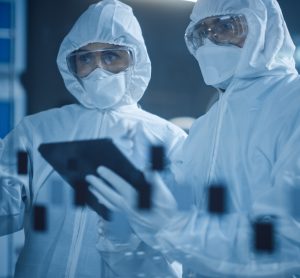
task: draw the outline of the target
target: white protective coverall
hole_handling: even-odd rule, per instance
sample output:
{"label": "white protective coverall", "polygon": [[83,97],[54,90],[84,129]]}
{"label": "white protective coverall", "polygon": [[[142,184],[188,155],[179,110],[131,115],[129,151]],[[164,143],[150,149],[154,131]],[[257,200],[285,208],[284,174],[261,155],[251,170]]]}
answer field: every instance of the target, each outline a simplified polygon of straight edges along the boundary
{"label": "white protective coverall", "polygon": [[[131,263],[133,269],[128,273],[119,265],[122,275],[103,262],[96,246],[98,238],[98,226],[99,216],[88,207],[75,208],[68,193],[73,191],[39,154],[38,149],[40,143],[80,140],[109,137],[125,143],[119,147],[140,169],[144,168],[148,161],[146,145],[137,151],[143,140],[143,134],[152,137],[153,143],[164,144],[167,156],[171,154],[173,150],[186,136],[183,131],[166,121],[141,109],[137,105],[149,82],[151,73],[151,65],[139,25],[130,7],[115,0],[106,0],[90,6],[78,20],[61,45],[57,60],[58,66],[67,88],[77,99],[79,103],[25,117],[17,127],[0,142],[0,236],[25,228],[25,245],[18,260],[15,277],[47,278],[60,277],[136,277],[136,273],[145,272],[147,277],[152,277],[150,273],[158,273],[163,277],[174,277],[174,273],[165,259],[156,265],[152,259],[155,252],[148,246],[152,257],[147,259],[147,247],[143,246],[144,259]],[[131,77],[124,96],[116,105],[105,110],[98,109],[96,104],[88,103],[88,94],[74,76],[69,72],[65,57],[71,52],[91,42],[100,42],[128,46],[133,50],[134,64],[131,70]],[[47,205],[47,230],[43,232],[34,231],[31,224],[32,209],[35,204]],[[19,149],[26,151],[29,157],[29,175],[21,179],[17,174],[16,153]],[[56,206],[50,201],[50,193],[54,186],[64,201]]]}
{"label": "white protective coverall", "polygon": [[[196,205],[193,211],[188,214],[177,215],[166,227],[157,234],[157,238],[162,246],[172,254],[176,259],[181,261],[186,269],[184,277],[296,277],[300,272],[300,218],[293,215],[286,208],[281,198],[286,198],[292,189],[300,188],[300,79],[295,67],[293,56],[295,49],[278,3],[274,0],[198,0],[191,15],[191,22],[189,28],[204,18],[217,15],[236,14],[245,14],[248,24],[248,35],[236,71],[230,84],[224,92],[219,91],[219,98],[209,111],[194,123],[180,153],[175,160],[178,166],[176,178],[193,187]],[[253,251],[252,238],[252,222],[259,216],[271,216],[277,216],[275,235],[278,249],[275,254],[262,256]],[[212,216],[207,211],[207,185],[227,185],[228,193],[228,213],[223,216]]]}

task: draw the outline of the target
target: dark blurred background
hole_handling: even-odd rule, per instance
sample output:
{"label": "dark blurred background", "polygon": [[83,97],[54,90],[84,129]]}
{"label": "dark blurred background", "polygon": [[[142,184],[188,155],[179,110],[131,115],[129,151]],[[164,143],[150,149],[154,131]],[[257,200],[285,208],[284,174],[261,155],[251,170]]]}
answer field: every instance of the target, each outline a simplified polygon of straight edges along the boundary
{"label": "dark blurred background", "polygon": [[[144,109],[168,119],[181,116],[197,117],[205,112],[208,103],[215,90],[205,85],[196,61],[188,52],[183,37],[185,29],[189,22],[189,16],[193,7],[194,3],[189,1],[177,0],[128,0],[122,1],[132,6],[134,12],[141,25],[152,64],[152,78],[143,99],[140,103]],[[28,0],[28,8],[27,68],[21,79],[27,93],[28,113],[31,114],[54,107],[58,107],[75,101],[65,88],[63,82],[56,65],[56,58],[61,41],[79,16],[89,5],[98,1],[84,0]],[[300,8],[300,2],[293,0],[279,0],[282,9],[291,34],[295,35],[300,34],[299,12]]]}

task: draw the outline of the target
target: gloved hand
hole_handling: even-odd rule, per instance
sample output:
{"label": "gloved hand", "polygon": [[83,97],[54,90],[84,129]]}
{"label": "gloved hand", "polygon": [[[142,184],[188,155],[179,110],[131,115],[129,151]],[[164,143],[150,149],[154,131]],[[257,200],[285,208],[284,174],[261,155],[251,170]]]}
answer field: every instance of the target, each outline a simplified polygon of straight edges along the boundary
{"label": "gloved hand", "polygon": [[146,174],[146,178],[152,186],[152,208],[149,210],[139,210],[137,207],[138,194],[132,185],[106,167],[101,166],[97,170],[98,174],[112,186],[110,188],[103,180],[95,176],[89,175],[86,177],[86,181],[90,184],[89,190],[98,198],[99,202],[103,204],[113,211],[120,211],[126,214],[133,230],[146,242],[149,244],[154,244],[156,239],[152,238],[154,234],[165,226],[177,210],[177,204],[172,194],[157,173],[150,173]]}
{"label": "gloved hand", "polygon": [[[111,221],[107,221],[101,218],[98,223],[98,236],[99,234],[97,245],[97,249],[101,252],[117,253],[122,255],[126,252],[134,251],[137,248],[141,241],[133,232],[130,227],[125,224],[126,220],[122,221],[117,221],[113,224]],[[124,214],[120,214],[120,217],[126,218]],[[113,217],[114,219],[114,214]]]}
{"label": "gloved hand", "polygon": [[[131,229],[128,229],[127,225],[124,225],[124,221],[114,223],[105,221],[104,219],[100,219],[98,223],[98,240],[96,245],[97,249],[101,254],[102,258],[110,268],[116,273],[122,273],[125,268],[128,274],[128,269],[130,269],[132,256],[125,256],[125,254],[133,254],[138,248],[141,242],[141,240],[133,233]],[[120,236],[120,233],[124,233],[128,233],[125,240],[123,235]],[[123,214],[120,214],[120,218],[124,216]],[[113,217],[114,218],[115,214],[114,212]],[[116,220],[116,219],[112,219],[112,221]],[[119,225],[117,228],[117,223]]]}

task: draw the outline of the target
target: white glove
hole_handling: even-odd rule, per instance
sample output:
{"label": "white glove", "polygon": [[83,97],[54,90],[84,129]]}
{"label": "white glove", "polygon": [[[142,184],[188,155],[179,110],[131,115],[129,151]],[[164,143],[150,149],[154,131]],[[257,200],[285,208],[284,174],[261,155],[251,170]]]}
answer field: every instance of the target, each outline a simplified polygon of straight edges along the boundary
{"label": "white glove", "polygon": [[[103,204],[112,211],[120,211],[126,214],[131,225],[134,231],[145,241],[152,237],[154,234],[165,226],[177,210],[177,205],[173,196],[158,174],[156,173],[147,174],[146,177],[148,181],[152,186],[152,208],[149,210],[141,210],[137,208],[138,194],[134,187],[127,182],[108,168],[102,166],[97,169],[98,174],[104,179],[110,183],[112,187],[108,186],[103,180],[95,176],[89,175],[86,177],[86,181],[90,184],[89,190],[97,197],[99,202]],[[150,244],[154,244],[152,240]]]}
{"label": "white glove", "polygon": [[113,230],[117,229],[122,230],[124,229],[127,230],[127,227],[124,227],[124,223],[120,223],[119,227],[115,227],[115,225],[110,222],[103,220],[105,219],[100,219],[98,223],[98,236],[99,234],[97,245],[97,249],[101,252],[119,253],[122,254],[125,252],[136,250],[141,241],[132,231],[126,231],[130,233],[126,237],[125,241],[123,235],[120,236],[121,239],[118,238],[118,234]]}

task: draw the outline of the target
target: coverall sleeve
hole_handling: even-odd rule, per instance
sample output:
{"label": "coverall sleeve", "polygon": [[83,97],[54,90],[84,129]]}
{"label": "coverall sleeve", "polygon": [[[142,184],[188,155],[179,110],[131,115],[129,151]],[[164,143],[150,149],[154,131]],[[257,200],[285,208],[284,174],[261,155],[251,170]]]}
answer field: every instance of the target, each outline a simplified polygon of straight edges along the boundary
{"label": "coverall sleeve", "polygon": [[[204,211],[200,211],[195,206],[191,211],[177,213],[164,229],[157,233],[156,238],[164,252],[184,265],[184,268],[207,277],[292,277],[292,274],[300,274],[300,213],[293,213],[291,201],[291,193],[299,194],[300,180],[300,127],[287,141],[273,167],[270,179],[270,189],[257,197],[253,204],[251,212],[243,212],[229,213],[222,216],[213,216]],[[272,220],[275,226],[274,239],[276,249],[274,253],[262,255],[254,250],[254,237],[253,222],[259,215],[268,221]]]}
{"label": "coverall sleeve", "polygon": [[28,151],[25,129],[24,128],[22,123],[3,139],[0,139],[0,236],[15,232],[23,228],[24,216],[26,207],[29,201],[29,175],[18,175],[18,166],[17,155],[18,151]]}

